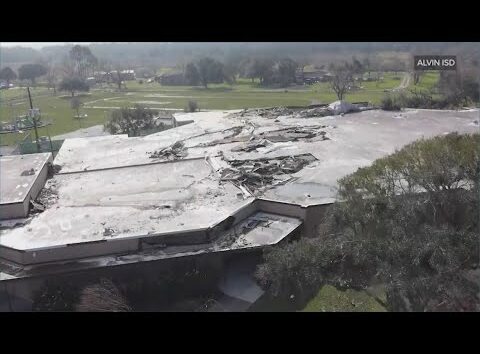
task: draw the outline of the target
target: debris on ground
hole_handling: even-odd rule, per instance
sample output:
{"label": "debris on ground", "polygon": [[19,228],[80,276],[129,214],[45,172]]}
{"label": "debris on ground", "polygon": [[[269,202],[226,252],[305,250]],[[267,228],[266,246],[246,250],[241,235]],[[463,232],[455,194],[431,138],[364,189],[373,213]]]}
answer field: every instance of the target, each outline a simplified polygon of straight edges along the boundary
{"label": "debris on ground", "polygon": [[286,183],[291,178],[283,176],[298,172],[306,165],[316,160],[314,156],[310,154],[304,154],[293,156],[285,156],[269,159],[241,160],[234,160],[228,161],[231,167],[223,169],[220,174],[221,176],[221,181],[229,181],[238,186],[246,188],[251,194],[262,191],[270,186]]}
{"label": "debris on ground", "polygon": [[149,158],[164,158],[168,160],[176,160],[185,157],[188,153],[183,142],[179,141],[176,142],[170,146],[154,152],[150,154]]}
{"label": "debris on ground", "polygon": [[35,174],[35,170],[32,168],[28,170],[24,170],[21,174],[21,176],[28,176],[33,175]]}
{"label": "debris on ground", "polygon": [[240,116],[251,115],[257,115],[266,118],[276,118],[279,116],[288,116],[294,114],[294,110],[286,107],[275,107],[271,108],[267,108],[249,109],[245,109],[241,112],[239,114]]}
{"label": "debris on ground", "polygon": [[37,213],[43,212],[45,210],[45,206],[42,204],[36,201],[32,200],[31,199],[29,205],[30,209],[30,213],[34,214]]}
{"label": "debris on ground", "polygon": [[295,116],[295,118],[301,118],[320,117],[331,116],[335,114],[333,110],[328,107],[315,107],[317,108],[313,108],[299,111]]}
{"label": "debris on ground", "polygon": [[360,111],[359,107],[356,105],[349,103],[345,101],[336,101],[328,105],[328,109],[332,110],[335,115],[344,114],[352,112],[356,112]]}

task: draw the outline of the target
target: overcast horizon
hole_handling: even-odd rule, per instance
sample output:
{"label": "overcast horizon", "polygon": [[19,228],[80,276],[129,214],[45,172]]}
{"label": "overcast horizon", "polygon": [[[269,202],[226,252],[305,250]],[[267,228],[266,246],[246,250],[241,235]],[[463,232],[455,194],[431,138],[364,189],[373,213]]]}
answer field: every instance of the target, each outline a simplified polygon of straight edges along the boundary
{"label": "overcast horizon", "polygon": [[24,47],[36,49],[40,49],[44,47],[50,46],[63,45],[74,44],[87,45],[93,43],[91,42],[0,42],[0,47]]}

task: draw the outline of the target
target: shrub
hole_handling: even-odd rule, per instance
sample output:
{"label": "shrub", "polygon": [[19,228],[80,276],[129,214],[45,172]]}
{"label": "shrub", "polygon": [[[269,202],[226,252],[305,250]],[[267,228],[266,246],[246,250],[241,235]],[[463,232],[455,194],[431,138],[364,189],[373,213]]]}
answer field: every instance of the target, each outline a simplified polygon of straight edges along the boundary
{"label": "shrub", "polygon": [[79,288],[72,283],[54,278],[46,281],[44,285],[34,294],[32,307],[33,311],[50,312],[67,312],[74,311],[75,305],[78,301],[79,297]]}
{"label": "shrub", "polygon": [[78,306],[76,306],[76,310],[80,312],[129,312],[133,310],[128,304],[126,299],[112,281],[108,279],[101,279],[99,284],[93,284],[86,287],[80,293]]}
{"label": "shrub", "polygon": [[196,101],[189,100],[186,109],[185,107],[185,112],[194,112],[198,111],[198,105]]}
{"label": "shrub", "polygon": [[381,109],[389,111],[398,111],[402,108],[400,100],[395,97],[396,96],[391,95],[387,95],[381,99]]}
{"label": "shrub", "polygon": [[360,168],[354,173],[339,180],[338,200],[330,211],[318,237],[312,240],[303,240],[265,255],[265,261],[257,273],[263,286],[274,293],[286,295],[293,291],[304,293],[325,283],[363,289],[373,279],[382,281],[387,287],[388,308],[395,311],[410,310],[414,311],[465,310],[477,309],[479,286],[467,278],[471,269],[478,269],[479,261],[478,231],[480,164],[480,134],[462,135],[449,135],[416,141],[391,155],[377,160],[370,167]]}

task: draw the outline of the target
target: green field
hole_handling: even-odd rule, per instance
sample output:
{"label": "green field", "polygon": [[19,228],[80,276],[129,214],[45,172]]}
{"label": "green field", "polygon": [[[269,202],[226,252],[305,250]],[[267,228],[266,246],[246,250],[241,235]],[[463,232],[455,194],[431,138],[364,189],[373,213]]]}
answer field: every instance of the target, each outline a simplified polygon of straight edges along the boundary
{"label": "green field", "polygon": [[[260,87],[257,83],[253,83],[249,80],[239,79],[236,84],[232,86],[225,84],[209,85],[208,89],[201,87],[179,86],[162,86],[157,83],[146,83],[140,84],[136,81],[130,81],[126,83],[127,88],[121,91],[117,91],[115,86],[93,89],[87,94],[80,95],[83,106],[80,112],[89,116],[81,122],[82,128],[104,123],[113,109],[138,103],[153,108],[183,109],[187,104],[189,100],[197,101],[200,110],[218,110],[297,105],[301,106],[313,103],[329,103],[336,100],[336,96],[326,83],[321,83],[310,86],[301,86],[284,89],[271,89]],[[55,97],[52,91],[44,87],[31,88],[34,106],[40,109],[44,120],[53,122],[49,127],[39,129],[39,134],[53,136],[66,133],[80,128],[80,121],[73,119],[74,113],[70,107],[70,99],[67,93],[58,93]],[[377,105],[387,90],[397,87],[400,83],[403,74],[399,73],[396,78],[393,73],[385,73],[383,82],[363,82],[361,88],[347,95],[346,100],[351,102],[360,101],[368,101]],[[0,91],[0,121],[5,122],[11,122],[13,117],[26,114],[29,107],[26,89],[20,88]],[[0,134],[0,145],[11,145],[21,140],[26,133],[21,134]]]}
{"label": "green field", "polygon": [[386,309],[377,301],[371,296],[364,291],[358,291],[349,289],[345,291],[341,291],[330,285],[325,285],[320,290],[316,296],[309,302],[303,310],[305,312],[386,312]]}

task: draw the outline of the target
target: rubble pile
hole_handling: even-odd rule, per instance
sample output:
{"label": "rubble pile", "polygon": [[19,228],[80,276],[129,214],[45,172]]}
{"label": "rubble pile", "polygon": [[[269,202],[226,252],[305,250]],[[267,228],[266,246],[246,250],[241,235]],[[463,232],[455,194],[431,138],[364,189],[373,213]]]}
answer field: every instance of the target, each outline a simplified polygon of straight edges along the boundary
{"label": "rubble pile", "polygon": [[245,109],[241,112],[239,114],[241,117],[251,115],[255,115],[260,116],[266,118],[272,118],[270,119],[276,118],[279,116],[287,116],[291,115],[295,113],[294,109],[292,109],[285,107],[272,107],[274,108],[269,108],[249,109]]}
{"label": "rubble pile", "polygon": [[176,142],[170,146],[159,150],[152,153],[151,152],[149,158],[161,158],[169,160],[175,160],[180,159],[186,156],[187,156],[188,153],[183,142],[179,141]]}
{"label": "rubble pile", "polygon": [[56,183],[54,179],[49,179],[46,183],[44,187],[40,192],[36,199],[36,202],[43,206],[45,208],[47,208],[56,203],[58,199],[57,188],[57,187]]}
{"label": "rubble pile", "polygon": [[317,108],[313,108],[299,111],[295,116],[295,118],[301,118],[320,117],[331,116],[335,114],[333,110],[331,108],[327,107],[315,107]]}
{"label": "rubble pile", "polygon": [[231,149],[231,151],[236,152],[242,152],[240,151],[246,152],[257,151],[257,148],[265,147],[269,146],[273,144],[271,141],[264,139],[256,139],[249,141],[247,145],[245,146],[236,147]]}
{"label": "rubble pile", "polygon": [[267,187],[287,182],[291,177],[285,178],[285,175],[293,174],[299,171],[306,165],[316,160],[314,156],[309,154],[293,156],[284,156],[271,159],[239,160],[234,160],[228,161],[231,167],[221,171],[221,181],[229,181],[236,185],[245,187],[250,193],[261,192]]}
{"label": "rubble pile", "polygon": [[322,125],[318,126],[306,127],[291,127],[278,130],[271,131],[259,133],[258,135],[265,139],[275,142],[281,142],[296,141],[306,139],[311,139],[319,136],[323,137],[323,140],[329,140],[326,136],[326,132],[322,130],[328,126]]}
{"label": "rubble pile", "polygon": [[339,115],[373,109],[375,109],[375,107],[369,105],[368,102],[351,103],[344,101],[335,101],[328,105],[320,105],[310,106],[310,108],[296,108],[278,107],[270,108],[250,109],[246,109],[239,113],[240,117],[251,115],[257,115],[266,118],[275,119],[281,116],[290,116],[296,118],[306,118],[321,117]]}

